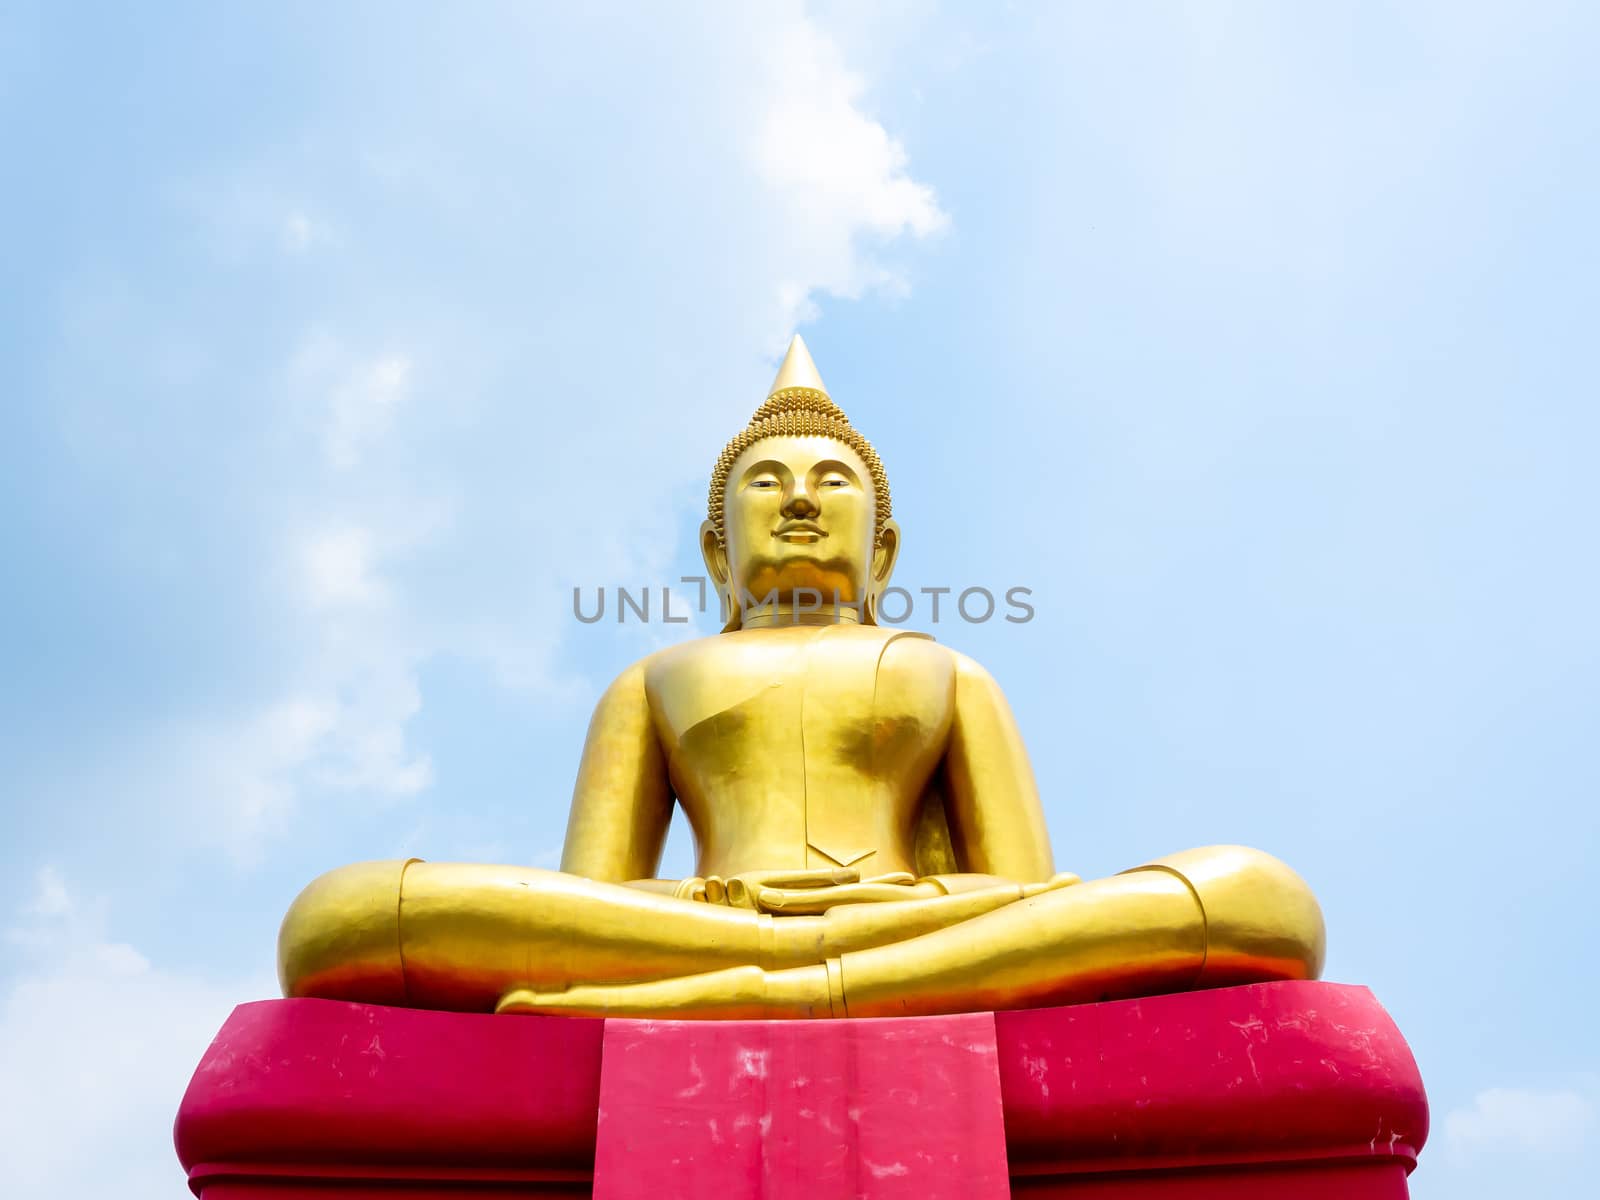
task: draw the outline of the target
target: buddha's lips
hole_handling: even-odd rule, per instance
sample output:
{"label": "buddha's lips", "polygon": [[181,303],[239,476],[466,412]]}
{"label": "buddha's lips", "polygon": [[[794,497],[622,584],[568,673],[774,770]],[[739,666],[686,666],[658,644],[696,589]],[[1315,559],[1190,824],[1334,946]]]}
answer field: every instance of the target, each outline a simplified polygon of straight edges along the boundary
{"label": "buddha's lips", "polygon": [[803,521],[785,522],[774,531],[774,537],[784,540],[807,541],[816,541],[828,536],[826,532],[818,526],[810,522]]}

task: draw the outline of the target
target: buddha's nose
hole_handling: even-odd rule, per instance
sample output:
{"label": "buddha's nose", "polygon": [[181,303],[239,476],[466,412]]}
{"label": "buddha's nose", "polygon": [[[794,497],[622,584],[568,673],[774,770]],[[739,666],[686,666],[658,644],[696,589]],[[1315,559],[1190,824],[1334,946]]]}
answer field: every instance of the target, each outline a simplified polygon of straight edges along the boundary
{"label": "buddha's nose", "polygon": [[784,516],[801,519],[814,517],[820,510],[815,498],[808,491],[798,487],[785,505]]}

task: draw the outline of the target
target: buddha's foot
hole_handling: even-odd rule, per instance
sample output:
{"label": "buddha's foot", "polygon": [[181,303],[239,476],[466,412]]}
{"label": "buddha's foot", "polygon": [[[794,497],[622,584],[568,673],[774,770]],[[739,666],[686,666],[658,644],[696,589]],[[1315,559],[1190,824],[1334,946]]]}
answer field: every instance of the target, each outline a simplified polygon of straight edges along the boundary
{"label": "buddha's foot", "polygon": [[620,984],[579,984],[554,992],[520,987],[503,994],[495,1008],[498,1013],[609,1017],[652,1017],[662,1019],[784,1019],[825,1018],[834,1015],[828,968],[820,965],[771,972],[752,966],[647,982]]}

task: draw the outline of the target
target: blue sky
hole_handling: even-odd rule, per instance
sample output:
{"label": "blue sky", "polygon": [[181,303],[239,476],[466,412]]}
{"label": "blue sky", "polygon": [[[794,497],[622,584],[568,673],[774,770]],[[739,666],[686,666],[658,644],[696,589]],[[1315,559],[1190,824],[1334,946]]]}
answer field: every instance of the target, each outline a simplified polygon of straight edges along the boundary
{"label": "blue sky", "polygon": [[573,621],[572,587],[666,584],[698,570],[695,536],[714,454],[758,403],[791,330],[802,329],[835,396],[883,454],[905,536],[902,585],[1034,589],[1035,621],[931,628],[999,677],[1030,740],[1061,868],[1097,876],[1191,844],[1247,841],[1294,863],[1324,900],[1332,979],[1370,985],[1413,1042],[1436,1121],[1413,1191],[1418,1197],[1575,1194],[1600,1165],[1600,1061],[1591,1026],[1600,577],[1594,554],[1600,96],[1591,62],[1600,20],[1582,5],[1041,5],[982,11],[908,2],[877,6],[477,7],[447,16],[423,6],[10,6],[0,21],[0,115],[12,168],[1,204],[2,516],[0,854],[0,1150],[24,1198],[100,1189],[167,1197],[182,1187],[166,1131],[188,1073],[232,1003],[271,994],[275,924],[301,884],[336,863],[397,855],[553,864],[589,705],[615,671],[683,630]]}

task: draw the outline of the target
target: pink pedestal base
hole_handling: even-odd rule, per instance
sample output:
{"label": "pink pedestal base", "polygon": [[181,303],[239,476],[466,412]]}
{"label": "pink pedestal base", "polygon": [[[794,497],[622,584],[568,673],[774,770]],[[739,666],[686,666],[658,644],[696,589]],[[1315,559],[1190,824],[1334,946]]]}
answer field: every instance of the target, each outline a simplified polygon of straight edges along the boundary
{"label": "pink pedestal base", "polygon": [[1366,988],[1324,983],[1275,983],[1104,1004],[995,1014],[1013,1194],[1079,1200],[1208,1200],[1212,1197],[1393,1200],[1408,1196],[1406,1181],[1428,1132],[1427,1102],[1414,1059],[1395,1025]]}
{"label": "pink pedestal base", "polygon": [[1394,1025],[1366,989],[1333,984],[1279,983],[1069,1008],[884,1021],[714,1023],[607,1021],[444,1014],[312,1000],[258,1002],[235,1009],[198,1068],[178,1115],[175,1139],[193,1191],[205,1200],[464,1200],[488,1196],[674,1200],[692,1190],[723,1198],[918,1200],[1069,1197],[1074,1200],[1257,1200],[1263,1198],[1399,1200],[1427,1130],[1427,1106],[1414,1061]]}
{"label": "pink pedestal base", "polygon": [[827,1022],[608,1022],[604,1043],[594,1196],[598,1200],[649,1200],[701,1194],[718,1197],[869,1197],[881,1200],[1005,1200],[1009,1193],[994,1018],[988,1013],[939,1018]]}

